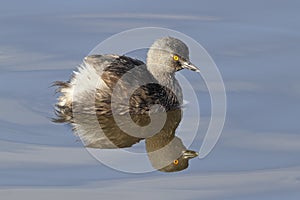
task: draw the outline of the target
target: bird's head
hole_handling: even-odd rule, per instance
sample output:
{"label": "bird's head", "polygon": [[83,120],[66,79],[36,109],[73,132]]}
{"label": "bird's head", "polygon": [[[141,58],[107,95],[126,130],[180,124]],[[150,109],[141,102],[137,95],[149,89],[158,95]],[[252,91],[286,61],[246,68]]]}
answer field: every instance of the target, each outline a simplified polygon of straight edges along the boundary
{"label": "bird's head", "polygon": [[151,137],[146,139],[146,148],[150,162],[154,168],[160,171],[167,172],[174,172],[183,170],[187,168],[189,164],[189,160],[198,156],[197,152],[191,150],[187,150],[182,141],[179,137],[175,136],[171,139],[166,136],[163,131],[158,137]]}
{"label": "bird's head", "polygon": [[184,150],[183,152],[182,150],[182,154],[178,159],[174,159],[170,164],[163,168],[159,169],[159,171],[168,172],[174,172],[183,170],[187,168],[189,164],[189,160],[198,156],[198,153],[194,151],[190,150]]}
{"label": "bird's head", "polygon": [[186,44],[180,40],[172,37],[167,37],[156,40],[150,48],[147,55],[147,65],[148,69],[151,73],[155,75],[156,73],[163,74],[172,74],[182,69],[188,69],[194,71],[199,72],[198,68],[190,62],[189,57],[189,50]]}

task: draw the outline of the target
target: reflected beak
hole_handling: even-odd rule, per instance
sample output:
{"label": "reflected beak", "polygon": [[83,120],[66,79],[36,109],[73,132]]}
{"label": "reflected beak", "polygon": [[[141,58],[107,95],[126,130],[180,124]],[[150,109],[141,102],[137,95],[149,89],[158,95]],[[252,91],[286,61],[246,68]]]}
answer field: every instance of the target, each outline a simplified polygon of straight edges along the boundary
{"label": "reflected beak", "polygon": [[182,64],[182,68],[191,70],[196,72],[200,72],[200,70],[194,65],[190,62],[189,61],[185,61],[180,64]]}
{"label": "reflected beak", "polygon": [[184,159],[189,159],[197,157],[199,155],[198,152],[197,152],[190,150],[186,150],[182,152],[184,153],[182,154]]}

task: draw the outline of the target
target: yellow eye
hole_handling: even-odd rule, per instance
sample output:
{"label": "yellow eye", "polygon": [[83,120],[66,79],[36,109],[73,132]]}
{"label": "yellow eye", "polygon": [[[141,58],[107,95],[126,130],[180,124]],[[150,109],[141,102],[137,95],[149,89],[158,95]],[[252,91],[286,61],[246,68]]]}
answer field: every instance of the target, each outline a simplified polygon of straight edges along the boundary
{"label": "yellow eye", "polygon": [[176,55],[174,55],[173,58],[176,62],[177,61],[179,60],[179,57]]}
{"label": "yellow eye", "polygon": [[177,159],[173,161],[173,164],[177,165],[179,162]]}

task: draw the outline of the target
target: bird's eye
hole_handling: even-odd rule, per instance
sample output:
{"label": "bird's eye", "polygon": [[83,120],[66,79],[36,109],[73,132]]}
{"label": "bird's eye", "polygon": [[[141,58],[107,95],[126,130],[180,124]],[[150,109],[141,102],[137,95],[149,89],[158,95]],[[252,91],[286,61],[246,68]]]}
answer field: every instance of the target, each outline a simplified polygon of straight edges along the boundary
{"label": "bird's eye", "polygon": [[173,164],[177,165],[179,162],[177,159],[173,161]]}
{"label": "bird's eye", "polygon": [[173,58],[176,62],[177,61],[179,60],[179,57],[176,55],[174,55]]}

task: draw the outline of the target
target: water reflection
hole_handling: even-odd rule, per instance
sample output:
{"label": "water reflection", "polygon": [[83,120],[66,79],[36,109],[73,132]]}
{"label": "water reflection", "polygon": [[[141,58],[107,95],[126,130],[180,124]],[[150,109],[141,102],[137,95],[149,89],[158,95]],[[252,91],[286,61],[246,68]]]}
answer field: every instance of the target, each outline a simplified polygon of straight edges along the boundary
{"label": "water reflection", "polygon": [[147,155],[153,167],[159,171],[170,172],[180,171],[188,168],[188,160],[197,156],[197,152],[191,150],[187,150],[180,138],[175,136],[175,132],[182,118],[182,110],[179,108],[165,112],[150,114],[131,114],[130,119],[125,116],[121,116],[122,126],[125,126],[133,121],[139,126],[144,127],[148,125],[152,119],[161,119],[166,113],[166,117],[164,125],[162,129],[154,134],[147,135],[148,132],[140,133],[141,137],[134,136],[124,131],[116,122],[114,116],[96,115],[98,124],[95,124],[94,119],[95,116],[85,112],[76,112],[76,123],[73,118],[59,118],[53,121],[60,123],[63,122],[69,122],[73,125],[75,134],[79,135],[86,147],[102,149],[114,149],[131,147],[142,140],[145,140]]}
{"label": "water reflection", "polygon": [[197,156],[197,154],[195,151],[187,150],[183,144],[180,138],[175,136],[175,132],[181,120],[182,116],[182,109],[177,109],[167,112],[167,118],[164,126],[158,133],[151,137],[145,139],[147,153],[153,167],[161,171],[168,172],[180,171],[186,169],[188,166],[188,160]]}

